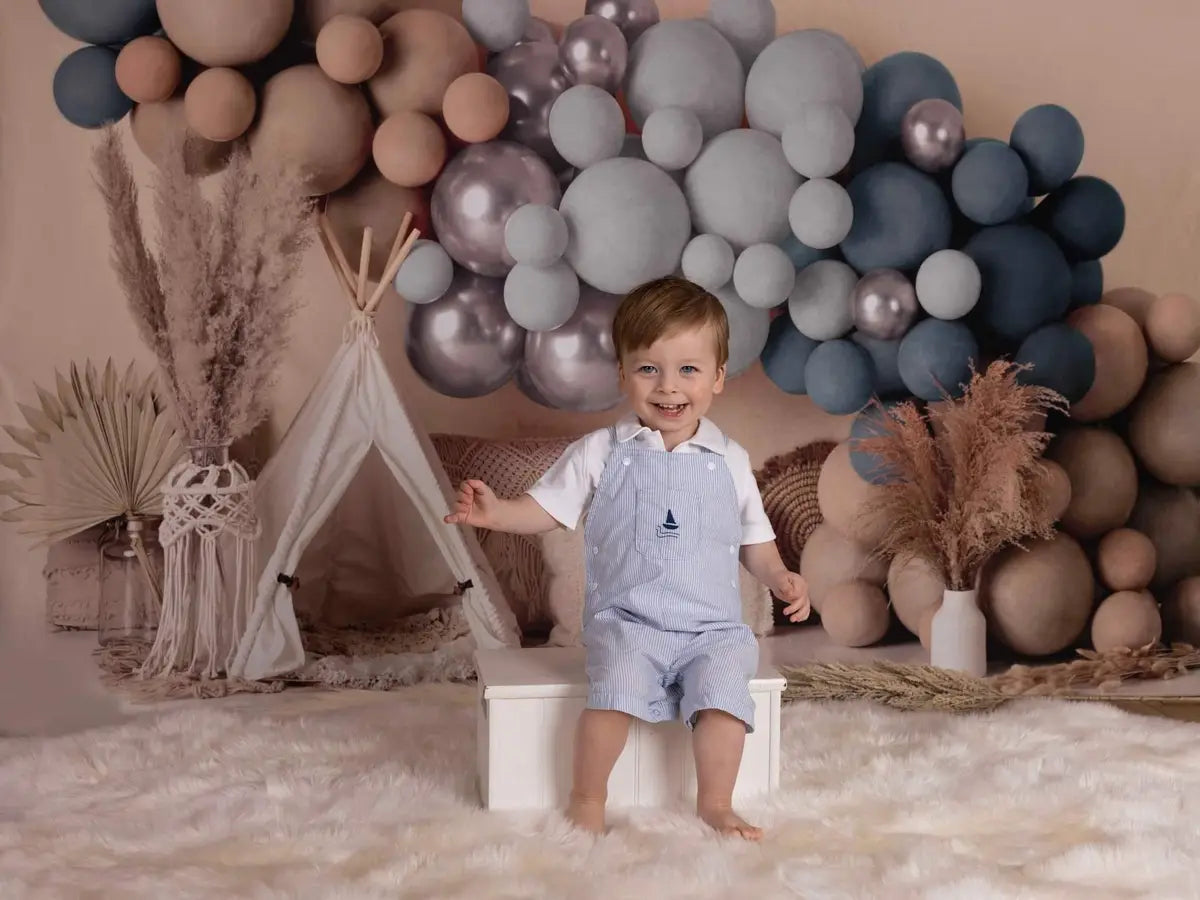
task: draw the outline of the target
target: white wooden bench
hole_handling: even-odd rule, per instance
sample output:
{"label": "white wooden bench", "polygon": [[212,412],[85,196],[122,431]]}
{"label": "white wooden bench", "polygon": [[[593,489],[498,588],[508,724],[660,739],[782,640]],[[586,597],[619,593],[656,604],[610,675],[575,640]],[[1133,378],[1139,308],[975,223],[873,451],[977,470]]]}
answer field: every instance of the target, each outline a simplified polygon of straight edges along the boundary
{"label": "white wooden bench", "polygon": [[[477,651],[479,695],[477,738],[478,780],[483,807],[493,810],[559,809],[567,804],[571,785],[574,732],[578,715],[585,705],[587,689],[582,648],[529,648]],[[695,773],[690,734],[681,721],[652,724],[634,720],[628,742],[609,779],[609,807],[661,807],[695,799]],[[755,731],[747,736],[734,796],[737,801],[770,792],[778,787],[780,750],[780,702],[786,680],[772,667],[763,665],[749,686],[755,703]]]}

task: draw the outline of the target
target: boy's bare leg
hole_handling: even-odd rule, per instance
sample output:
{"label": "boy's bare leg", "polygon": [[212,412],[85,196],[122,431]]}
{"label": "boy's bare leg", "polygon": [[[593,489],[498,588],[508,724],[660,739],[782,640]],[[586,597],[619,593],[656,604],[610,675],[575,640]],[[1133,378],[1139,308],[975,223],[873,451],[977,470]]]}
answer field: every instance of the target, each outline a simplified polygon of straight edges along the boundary
{"label": "boy's bare leg", "polygon": [[566,815],[576,825],[589,831],[600,833],[604,831],[608,778],[627,740],[631,718],[627,713],[611,710],[586,709],[581,713],[576,730],[574,754],[573,787]]}
{"label": "boy's bare leg", "polygon": [[693,731],[693,746],[696,765],[698,789],[697,798],[697,814],[709,825],[723,834],[740,836],[749,840],[759,840],[763,834],[761,828],[750,825],[732,810],[732,796],[741,760],[746,734],[745,724],[739,719],[719,710],[707,709],[699,712]]}

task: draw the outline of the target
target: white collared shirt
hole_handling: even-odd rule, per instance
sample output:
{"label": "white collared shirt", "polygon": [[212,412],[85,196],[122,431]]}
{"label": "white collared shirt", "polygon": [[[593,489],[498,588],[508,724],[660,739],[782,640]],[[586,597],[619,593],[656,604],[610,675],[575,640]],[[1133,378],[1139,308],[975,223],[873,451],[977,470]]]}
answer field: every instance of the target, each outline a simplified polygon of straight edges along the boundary
{"label": "white collared shirt", "polygon": [[[568,529],[574,530],[592,498],[612,451],[612,433],[606,428],[586,434],[568,446],[559,459],[528,492],[543,509]],[[675,453],[715,452],[723,456],[733,479],[741,516],[743,545],[762,543],[774,540],[776,535],[766,514],[747,451],[740,445],[725,436],[715,424],[702,416],[695,436],[674,448]],[[643,447],[666,452],[661,433],[641,424],[634,414],[627,414],[615,424],[617,443],[633,441]]]}

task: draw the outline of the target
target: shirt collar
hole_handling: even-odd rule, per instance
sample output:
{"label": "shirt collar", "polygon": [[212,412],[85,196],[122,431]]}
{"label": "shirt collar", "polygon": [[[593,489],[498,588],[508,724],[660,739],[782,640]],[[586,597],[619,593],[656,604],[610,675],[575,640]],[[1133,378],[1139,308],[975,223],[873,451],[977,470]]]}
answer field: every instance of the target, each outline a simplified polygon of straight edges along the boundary
{"label": "shirt collar", "polygon": [[[688,443],[721,455],[725,455],[726,439],[723,433],[712,421],[705,417],[701,417],[697,432]],[[618,443],[625,443],[644,433],[652,433],[652,429],[642,424],[634,413],[628,413],[615,423],[615,433]]]}

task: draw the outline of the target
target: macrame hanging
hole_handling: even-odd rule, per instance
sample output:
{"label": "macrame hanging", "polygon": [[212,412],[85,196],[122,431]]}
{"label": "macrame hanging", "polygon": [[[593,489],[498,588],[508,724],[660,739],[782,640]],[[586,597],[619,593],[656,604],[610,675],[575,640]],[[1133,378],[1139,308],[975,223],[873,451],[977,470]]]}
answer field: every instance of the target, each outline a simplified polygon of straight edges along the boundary
{"label": "macrame hanging", "polygon": [[155,641],[140,671],[144,678],[180,672],[203,678],[215,678],[225,673],[246,625],[256,580],[255,546],[261,527],[254,508],[254,483],[240,463],[228,461],[228,446],[193,448],[191,458],[178,464],[169,474],[163,489],[163,522],[159,533],[165,556],[162,612]]}

